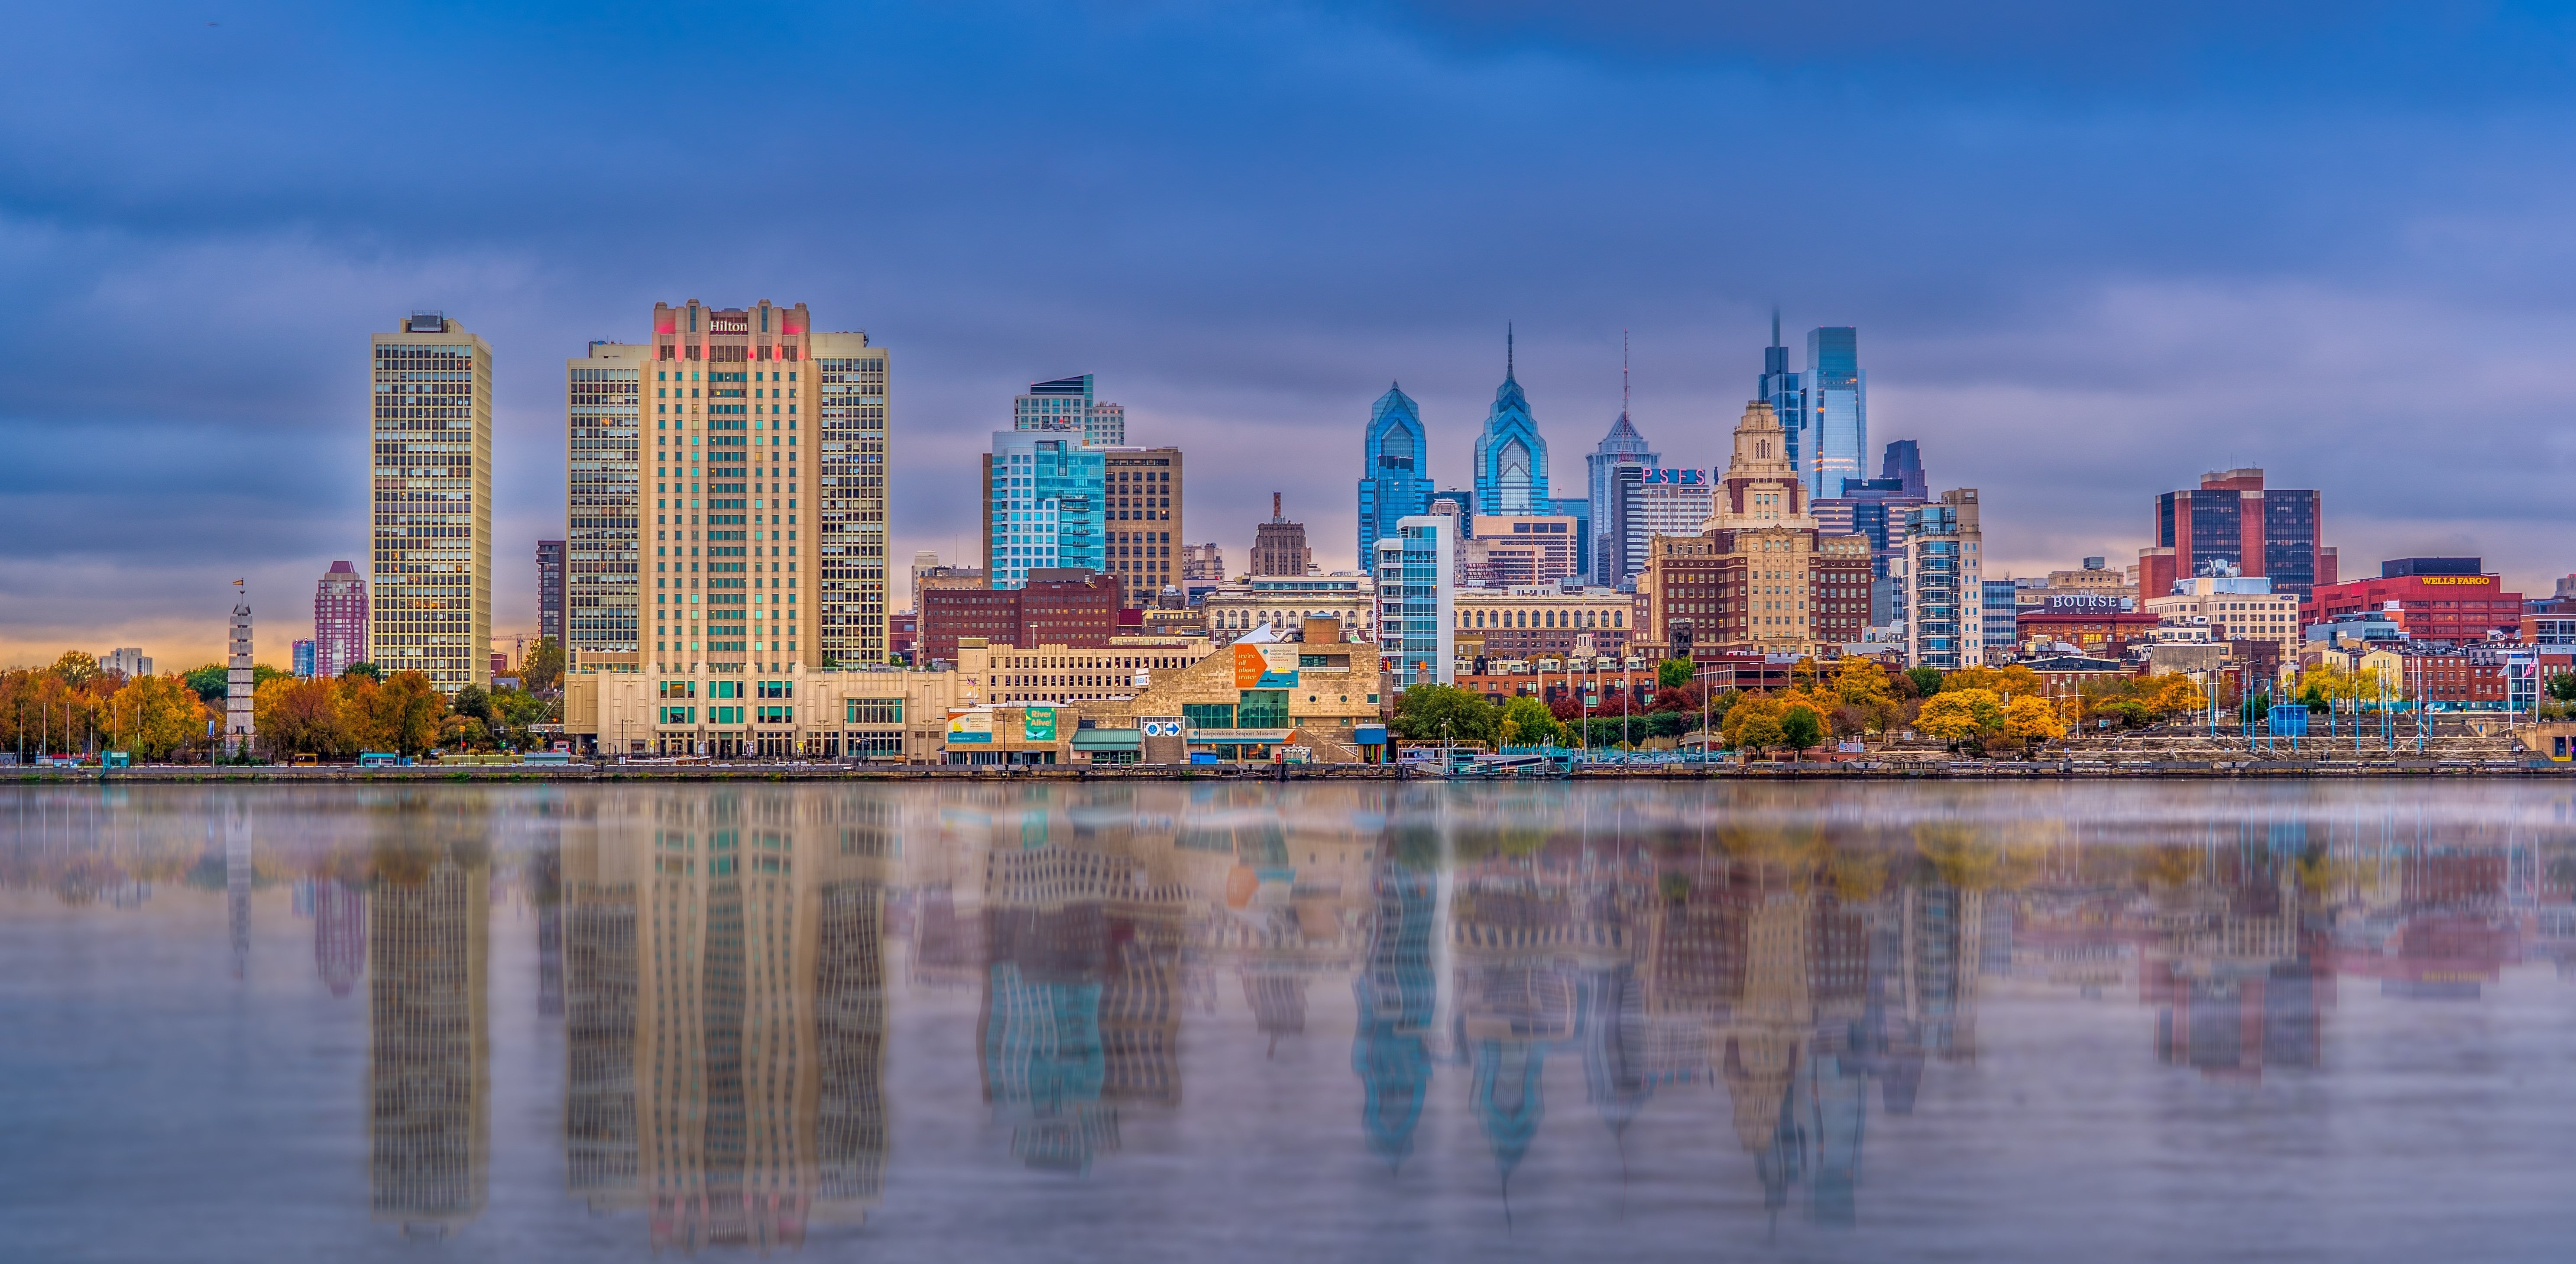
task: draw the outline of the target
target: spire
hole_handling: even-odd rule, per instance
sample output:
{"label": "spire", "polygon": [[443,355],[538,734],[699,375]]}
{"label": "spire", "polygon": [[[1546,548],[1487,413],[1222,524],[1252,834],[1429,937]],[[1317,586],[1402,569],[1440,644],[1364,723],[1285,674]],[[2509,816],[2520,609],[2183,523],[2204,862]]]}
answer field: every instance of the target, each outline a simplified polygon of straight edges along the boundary
{"label": "spire", "polygon": [[1514,364],[1515,355],[1514,346],[1514,333],[1512,324],[1507,321],[1507,370],[1506,375],[1507,381],[1515,378]]}
{"label": "spire", "polygon": [[1626,417],[1629,412],[1629,343],[1628,330],[1623,328],[1622,379],[1622,404],[1621,417]]}
{"label": "spire", "polygon": [[1777,348],[1781,346],[1780,335],[1780,311],[1775,303],[1771,315],[1771,346]]}

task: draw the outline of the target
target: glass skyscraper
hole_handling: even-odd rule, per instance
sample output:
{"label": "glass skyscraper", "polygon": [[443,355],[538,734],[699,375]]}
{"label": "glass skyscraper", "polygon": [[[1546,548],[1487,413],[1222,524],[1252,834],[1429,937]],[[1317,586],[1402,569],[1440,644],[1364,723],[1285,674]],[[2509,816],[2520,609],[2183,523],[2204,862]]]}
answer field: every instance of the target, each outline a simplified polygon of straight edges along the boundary
{"label": "glass skyscraper", "polygon": [[[1764,370],[1759,380],[1756,397],[1771,406],[1786,437],[1787,452],[1793,468],[1803,469],[1800,458],[1806,423],[1806,397],[1801,375],[1789,370],[1788,349],[1781,344],[1779,314],[1773,312],[1771,345],[1765,350]],[[1821,498],[1811,494],[1810,500]]]}
{"label": "glass skyscraper", "polygon": [[1425,513],[1433,486],[1427,474],[1427,438],[1416,402],[1391,383],[1390,389],[1375,402],[1365,439],[1363,476],[1357,483],[1357,560],[1368,566],[1378,541],[1392,537],[1399,519]]}
{"label": "glass skyscraper", "polygon": [[1625,576],[1620,560],[1627,556],[1625,540],[1613,534],[1622,518],[1618,471],[1623,467],[1643,471],[1657,468],[1661,459],[1633,424],[1625,407],[1586,460],[1588,480],[1587,526],[1591,538],[1585,542],[1583,573],[1592,584],[1617,585]]}
{"label": "glass skyscraper", "polygon": [[1399,690],[1424,683],[1454,684],[1454,591],[1457,574],[1457,539],[1453,518],[1436,514],[1399,519],[1394,534],[1373,548],[1378,637],[1390,685]]}
{"label": "glass skyscraper", "polygon": [[1804,375],[1805,423],[1797,438],[1792,440],[1792,450],[1811,500],[1840,495],[1843,479],[1864,477],[1861,457],[1867,445],[1865,374],[1858,365],[1856,327],[1819,327],[1808,333],[1807,370]]}
{"label": "glass skyscraper", "polygon": [[1014,430],[994,432],[985,464],[985,550],[988,585],[996,590],[1024,587],[1030,570],[1044,568],[1104,569],[1104,454],[1085,446],[1078,434],[1067,431]]}
{"label": "glass skyscraper", "polygon": [[1547,450],[1522,389],[1514,376],[1507,334],[1507,375],[1497,394],[1475,448],[1474,489],[1478,514],[1547,514],[1553,510],[1548,488]]}

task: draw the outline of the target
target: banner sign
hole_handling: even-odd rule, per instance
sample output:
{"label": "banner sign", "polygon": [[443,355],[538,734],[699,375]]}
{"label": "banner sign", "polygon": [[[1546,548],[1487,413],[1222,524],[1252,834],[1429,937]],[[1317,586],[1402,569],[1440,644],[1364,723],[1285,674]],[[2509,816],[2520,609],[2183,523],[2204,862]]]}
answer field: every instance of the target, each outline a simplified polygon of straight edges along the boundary
{"label": "banner sign", "polygon": [[1051,706],[1029,706],[1024,709],[1023,716],[1024,742],[1053,742],[1057,740],[1057,710]]}
{"label": "banner sign", "polygon": [[989,744],[993,741],[992,712],[983,708],[948,711],[947,741],[952,744],[970,743]]}

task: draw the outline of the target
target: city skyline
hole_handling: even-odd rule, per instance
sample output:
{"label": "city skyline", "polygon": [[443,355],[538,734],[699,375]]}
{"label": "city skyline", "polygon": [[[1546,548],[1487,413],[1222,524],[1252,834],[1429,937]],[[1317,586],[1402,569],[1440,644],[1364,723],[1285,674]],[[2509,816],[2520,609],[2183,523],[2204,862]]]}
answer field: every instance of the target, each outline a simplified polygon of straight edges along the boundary
{"label": "city skyline", "polygon": [[[1092,373],[1126,409],[1129,442],[1189,451],[1207,539],[1244,558],[1258,514],[1209,514],[1278,489],[1306,506],[1320,566],[1359,564],[1348,520],[1352,434],[1391,379],[1419,404],[1434,484],[1467,487],[1472,435],[1493,394],[1492,330],[1519,327],[1516,375],[1551,440],[1551,487],[1582,484],[1581,456],[1617,409],[1620,330],[1634,330],[1634,422],[1676,467],[1709,467],[1756,377],[1774,304],[1797,373],[1805,328],[1861,328],[1874,399],[1864,463],[1888,436],[1931,444],[1946,482],[1984,489],[1995,573],[2035,573],[2147,543],[2135,505],[2211,470],[2254,466],[2333,498],[2334,543],[2350,559],[2478,553],[2530,592],[2567,567],[2548,545],[2562,454],[2549,425],[2576,383],[2556,361],[2568,325],[2547,236],[2568,190],[2545,155],[2569,96],[2527,19],[2307,12],[2213,25],[2187,12],[1925,22],[1902,7],[1857,6],[1828,15],[1466,15],[1444,11],[1286,9],[1266,17],[1148,12],[796,14],[781,40],[673,15],[564,56],[543,14],[462,14],[452,32],[486,51],[459,82],[459,123],[507,135],[435,191],[378,148],[360,86],[399,72],[421,36],[403,15],[34,15],[24,108],[0,127],[0,260],[21,299],[1,316],[22,363],[46,365],[1,418],[26,453],[5,484],[27,530],[1,574],[0,660],[42,661],[66,646],[146,645],[167,664],[215,657],[222,586],[245,575],[263,603],[261,658],[283,664],[310,577],[364,541],[361,339],[394,312],[441,309],[493,346],[495,628],[535,627],[528,547],[563,534],[561,360],[624,335],[653,297],[792,295],[907,352],[887,555],[967,560],[978,530],[958,492],[1006,399],[1047,374]],[[878,130],[809,148],[759,140],[733,156],[745,179],[795,191],[765,239],[667,242],[634,203],[642,168],[719,142],[712,120],[608,103],[686,44],[701,67],[820,68],[864,36],[896,70],[865,82],[809,84],[808,107],[879,120]],[[1823,146],[1844,158],[1776,199],[1743,198],[1740,178]],[[2384,458],[2426,431],[2454,437],[2425,464]],[[1513,200],[1473,193],[1494,166],[1513,167]],[[1071,197],[1011,197],[1032,169]],[[1507,104],[1485,90],[1505,70],[1526,90]],[[88,461],[111,435],[130,462]]]}

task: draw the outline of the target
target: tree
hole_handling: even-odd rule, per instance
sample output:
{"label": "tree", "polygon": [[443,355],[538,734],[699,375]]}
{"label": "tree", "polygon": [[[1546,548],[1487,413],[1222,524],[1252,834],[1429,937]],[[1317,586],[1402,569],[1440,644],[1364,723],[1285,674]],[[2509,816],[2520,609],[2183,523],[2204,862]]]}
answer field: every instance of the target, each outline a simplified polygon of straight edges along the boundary
{"label": "tree", "polygon": [[1791,748],[1794,756],[1821,744],[1825,736],[1825,726],[1821,717],[1812,709],[1803,705],[1789,707],[1778,723],[1783,742]]}
{"label": "tree", "polygon": [[52,672],[66,683],[76,688],[83,687],[100,674],[101,669],[93,655],[73,649],[62,654],[51,667]]}
{"label": "tree", "polygon": [[2000,728],[2003,720],[2003,706],[2000,698],[1991,691],[1968,689],[1942,692],[1924,701],[1915,721],[1916,729],[1944,741],[1953,742],[1964,741]]}
{"label": "tree", "polygon": [[1505,701],[1500,713],[1499,729],[1502,743],[1518,745],[1539,745],[1558,741],[1563,728],[1546,706],[1533,696],[1515,696]]}
{"label": "tree", "polygon": [[1954,670],[1943,677],[1941,690],[1981,689],[2001,695],[2042,694],[2046,692],[2045,682],[2029,667],[2017,664],[1999,667],[1975,666]]}
{"label": "tree", "polygon": [[305,754],[335,758],[348,754],[351,740],[340,710],[335,681],[288,678],[271,679],[253,692],[253,719],[258,738],[272,757]]}
{"label": "tree", "polygon": [[1492,742],[1499,726],[1499,709],[1481,695],[1455,686],[1423,684],[1410,687],[1398,696],[1393,724],[1399,737],[1413,741],[1433,741]]}
{"label": "tree", "polygon": [[417,755],[426,751],[435,741],[447,709],[444,699],[421,673],[408,671],[395,674],[381,685],[363,678],[344,677],[338,684],[343,721],[356,744],[366,751],[386,751]]}
{"label": "tree", "polygon": [[2563,673],[2549,679],[2546,686],[2549,696],[2563,703],[2576,702],[2576,674]]}
{"label": "tree", "polygon": [[2004,710],[2003,731],[2005,736],[2025,740],[2054,740],[2064,737],[2066,725],[2056,706],[2043,697],[2031,694],[2023,694],[2013,698]]}
{"label": "tree", "polygon": [[[566,664],[564,649],[554,637],[541,637],[530,647],[522,667],[522,677],[526,688],[533,693],[550,693],[558,687]],[[824,669],[829,670],[832,666],[828,661]]]}
{"label": "tree", "polygon": [[163,760],[205,737],[206,725],[213,715],[195,691],[177,677],[147,676],[130,680],[112,699],[108,720],[112,733],[127,744],[127,749],[149,760]]}
{"label": "tree", "polygon": [[1736,710],[1746,713],[1741,722],[1735,725],[1731,743],[1737,749],[1758,753],[1782,744],[1786,735],[1782,721],[1768,708],[1740,706]]}
{"label": "tree", "polygon": [[1696,668],[1692,660],[1667,658],[1658,662],[1656,684],[1663,689],[1677,689],[1689,685],[1694,679]]}
{"label": "tree", "polygon": [[482,687],[469,684],[461,688],[450,707],[454,714],[470,717],[488,724],[494,717],[490,693]]}
{"label": "tree", "polygon": [[179,678],[208,704],[222,704],[228,696],[228,671],[225,665],[218,663],[202,666],[185,673]]}
{"label": "tree", "polygon": [[1845,658],[1833,682],[1833,695],[1843,709],[1853,710],[1858,720],[1839,720],[1836,728],[1851,731],[1884,732],[1899,708],[1888,674],[1882,665],[1866,657],[1854,656]]}
{"label": "tree", "polygon": [[1907,669],[1904,674],[1913,685],[1916,697],[1928,699],[1941,691],[1944,686],[1942,673],[1936,668],[1919,666]]}
{"label": "tree", "polygon": [[[1779,724],[1784,708],[1780,702],[1772,698],[1756,696],[1742,696],[1735,699],[1724,715],[1719,727],[1720,735],[1728,746],[1740,749],[1765,747],[1776,744],[1780,741]],[[1749,729],[1757,724],[1767,726],[1760,731],[1767,735],[1767,740],[1755,742],[1748,735]]]}
{"label": "tree", "polygon": [[362,677],[370,681],[381,682],[384,678],[383,670],[373,663],[363,661],[350,664],[341,674],[343,679],[351,677]]}

